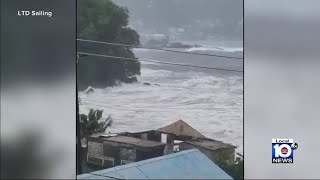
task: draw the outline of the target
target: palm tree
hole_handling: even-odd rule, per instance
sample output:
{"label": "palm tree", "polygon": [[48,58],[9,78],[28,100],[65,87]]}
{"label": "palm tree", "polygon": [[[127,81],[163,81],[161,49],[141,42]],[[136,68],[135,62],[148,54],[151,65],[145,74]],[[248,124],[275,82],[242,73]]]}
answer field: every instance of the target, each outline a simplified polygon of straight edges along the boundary
{"label": "palm tree", "polygon": [[111,127],[112,121],[112,120],[111,116],[109,116],[105,119],[102,118],[103,110],[93,110],[92,108],[88,114],[89,115],[81,114],[80,115],[80,128],[81,138],[85,140],[87,143],[88,138],[94,134],[101,133],[105,132],[108,127]]}

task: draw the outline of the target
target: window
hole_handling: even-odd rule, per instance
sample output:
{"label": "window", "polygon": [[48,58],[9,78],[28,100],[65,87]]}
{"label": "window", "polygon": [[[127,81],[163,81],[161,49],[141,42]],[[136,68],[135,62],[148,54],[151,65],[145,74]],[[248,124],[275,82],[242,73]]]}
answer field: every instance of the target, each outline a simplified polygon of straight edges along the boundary
{"label": "window", "polygon": [[104,157],[104,158],[103,166],[106,167],[113,167],[114,165],[114,158],[110,157]]}
{"label": "window", "polygon": [[108,157],[104,157],[91,155],[87,155],[87,163],[88,163],[101,166],[106,167],[113,167],[114,165],[114,158]]}
{"label": "window", "polygon": [[161,142],[166,143],[167,143],[167,134],[165,134],[161,133]]}
{"label": "window", "polygon": [[87,155],[87,162],[91,164],[102,166],[103,164],[103,159],[100,157],[93,156],[91,155]]}
{"label": "window", "polygon": [[179,149],[179,145],[174,145],[174,152],[179,152],[180,150]]}

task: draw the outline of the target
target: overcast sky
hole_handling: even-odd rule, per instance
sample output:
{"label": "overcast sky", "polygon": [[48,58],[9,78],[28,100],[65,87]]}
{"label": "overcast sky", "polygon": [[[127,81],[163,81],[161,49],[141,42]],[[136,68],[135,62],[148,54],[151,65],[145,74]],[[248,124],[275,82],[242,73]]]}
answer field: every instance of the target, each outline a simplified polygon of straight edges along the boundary
{"label": "overcast sky", "polygon": [[185,34],[192,35],[197,35],[202,37],[215,35],[218,36],[222,36],[230,38],[235,38],[242,39],[243,34],[242,30],[243,10],[243,0],[134,0],[136,1],[128,0],[114,0],[115,3],[127,7],[130,13],[130,23],[136,30],[150,32],[156,31],[158,33],[167,33],[169,28],[185,28]]}

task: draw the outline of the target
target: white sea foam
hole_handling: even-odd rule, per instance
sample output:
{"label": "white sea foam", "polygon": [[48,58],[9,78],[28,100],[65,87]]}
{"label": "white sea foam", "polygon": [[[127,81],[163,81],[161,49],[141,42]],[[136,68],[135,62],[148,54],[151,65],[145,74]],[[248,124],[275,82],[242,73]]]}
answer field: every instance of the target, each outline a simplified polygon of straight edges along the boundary
{"label": "white sea foam", "polygon": [[[139,82],[130,84],[122,84],[116,87],[110,87],[103,89],[95,89],[94,93],[89,94],[79,93],[83,103],[80,107],[81,112],[86,113],[92,108],[104,109],[103,117],[107,117],[110,113],[114,121],[110,131],[114,132],[129,131],[133,132],[154,129],[167,125],[179,119],[182,119],[209,138],[220,140],[233,144],[239,147],[237,151],[242,153],[243,133],[243,82],[242,75],[225,72],[175,66],[170,66],[156,63],[142,62],[141,75],[137,77]],[[175,63],[196,64],[201,66],[220,67],[233,69],[242,67],[242,61],[212,59],[207,57],[182,54],[151,50],[140,49],[133,51],[138,58],[145,59],[152,59],[168,61]],[[214,45],[210,44],[206,47],[192,49],[195,50],[206,50],[211,49],[219,51]],[[223,48],[225,54],[234,49]],[[152,85],[145,85],[142,83],[149,83]]]}
{"label": "white sea foam", "polygon": [[[90,94],[79,93],[84,103],[80,108],[81,112],[86,113],[92,108],[104,109],[104,117],[111,115],[114,123],[110,130],[111,132],[132,131],[132,132],[158,128],[173,122],[179,119],[182,119],[201,132],[205,135],[211,138],[224,141],[239,146],[238,151],[242,152],[242,89],[242,77],[238,76],[233,76],[219,77],[201,72],[187,71],[189,72],[176,72],[165,70],[155,70],[147,68],[142,68],[142,76],[138,76],[139,82],[148,82],[152,84],[147,86],[140,83],[126,84],[116,87],[109,87],[105,89],[97,89],[94,93]],[[152,85],[155,83],[161,86]]]}
{"label": "white sea foam", "polygon": [[215,51],[230,52],[242,52],[243,50],[243,48],[239,48],[225,47],[213,47],[206,46],[202,47],[193,47],[185,50],[189,52],[198,51]]}
{"label": "white sea foam", "polygon": [[221,47],[220,48],[224,50],[222,51],[229,52],[243,52],[243,48],[235,47]]}

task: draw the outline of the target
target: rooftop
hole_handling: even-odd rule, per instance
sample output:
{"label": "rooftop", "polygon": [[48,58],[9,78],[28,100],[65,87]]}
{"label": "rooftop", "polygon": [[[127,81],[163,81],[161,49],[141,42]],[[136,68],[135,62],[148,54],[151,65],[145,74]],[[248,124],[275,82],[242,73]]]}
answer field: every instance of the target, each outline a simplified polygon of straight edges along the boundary
{"label": "rooftop", "polygon": [[116,136],[120,133],[108,133],[102,132],[104,133],[97,133],[90,136],[93,137],[98,138],[101,137],[105,137]]}
{"label": "rooftop", "polygon": [[157,131],[164,133],[173,134],[177,135],[188,136],[198,138],[205,138],[205,136],[200,133],[188,124],[182,120],[179,120],[171,124],[161,128],[157,129]]}
{"label": "rooftop", "polygon": [[236,148],[235,146],[219,141],[206,138],[205,139],[201,139],[198,141],[184,141],[184,142],[197,146],[206,148],[212,150],[222,149],[229,148]]}
{"label": "rooftop", "polygon": [[126,136],[115,136],[111,137],[103,138],[104,141],[109,141],[116,142],[125,143],[142,147],[153,147],[165,145],[165,143],[158,142],[154,141],[151,141],[143,139],[137,138]]}
{"label": "rooftop", "polygon": [[80,175],[77,176],[77,179],[232,179],[232,178],[197,149],[193,149],[184,151],[146,160],[115,167],[98,171]]}

